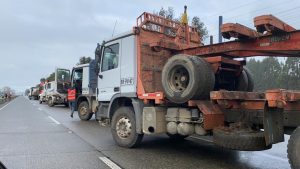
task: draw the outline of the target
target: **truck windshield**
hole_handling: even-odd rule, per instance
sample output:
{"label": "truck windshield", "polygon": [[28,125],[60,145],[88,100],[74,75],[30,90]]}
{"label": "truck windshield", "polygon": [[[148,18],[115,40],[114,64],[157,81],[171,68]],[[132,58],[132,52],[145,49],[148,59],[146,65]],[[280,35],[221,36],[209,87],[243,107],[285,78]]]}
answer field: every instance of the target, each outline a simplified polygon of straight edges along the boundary
{"label": "truck windshield", "polygon": [[57,69],[57,92],[62,93],[67,93],[67,91],[70,86],[70,81],[71,83],[70,76],[70,71],[66,69]]}
{"label": "truck windshield", "polygon": [[70,71],[65,69],[58,69],[57,72],[57,82],[70,82]]}
{"label": "truck windshield", "polygon": [[118,67],[119,53],[119,44],[115,44],[105,47],[104,51],[104,55],[102,60],[102,64],[101,71],[103,72],[109,70],[114,69]]}

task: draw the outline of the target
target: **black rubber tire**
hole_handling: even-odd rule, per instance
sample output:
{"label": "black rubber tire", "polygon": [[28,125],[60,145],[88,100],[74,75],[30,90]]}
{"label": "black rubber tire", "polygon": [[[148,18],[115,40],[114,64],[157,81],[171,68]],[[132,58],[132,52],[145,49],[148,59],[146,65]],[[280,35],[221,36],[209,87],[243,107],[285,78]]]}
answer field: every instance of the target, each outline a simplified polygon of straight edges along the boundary
{"label": "black rubber tire", "polygon": [[[92,118],[93,114],[91,111],[91,108],[90,110],[89,105],[87,101],[83,101],[79,103],[78,110],[78,115],[81,120],[86,121],[90,120]],[[87,112],[83,116],[81,112],[83,108],[85,108]]]}
{"label": "black rubber tire", "polygon": [[171,134],[167,133],[168,137],[169,135],[170,140],[178,142],[177,141],[179,142],[184,141],[186,140],[184,139],[188,137],[189,136],[185,136],[177,134]]}
{"label": "black rubber tire", "polygon": [[[112,119],[111,128],[111,132],[114,140],[119,146],[129,148],[137,147],[141,142],[143,138],[143,134],[140,134],[136,132],[136,121],[134,111],[132,107],[125,107],[125,106],[117,109],[114,113]],[[124,117],[127,118],[128,118],[131,123],[131,131],[130,135],[126,138],[122,138],[118,136],[116,129],[116,126],[119,120]]]}
{"label": "black rubber tire", "polygon": [[54,104],[51,97],[49,97],[47,101],[47,103],[49,107],[53,107],[54,105]]}
{"label": "black rubber tire", "polygon": [[[168,99],[172,102],[181,104],[186,102],[192,99],[198,100],[199,99],[208,99],[210,95],[210,91],[212,91],[214,87],[215,83],[215,75],[212,69],[210,64],[202,58],[195,56],[186,55],[182,54],[178,54],[170,58],[164,66],[162,73],[162,85],[164,93]],[[178,90],[171,81],[174,75],[175,76],[173,72],[178,70],[182,69],[187,72],[188,76],[187,78],[188,80],[186,87],[183,89]]]}
{"label": "black rubber tire", "polygon": [[265,138],[263,132],[247,132],[237,131],[229,132],[225,130],[220,128],[217,128],[213,130],[213,139],[215,144],[221,147],[234,150],[247,151],[258,151],[270,149],[273,145],[267,146],[266,145]]}
{"label": "black rubber tire", "polygon": [[249,85],[248,81],[248,77],[247,74],[245,70],[243,70],[237,80],[237,84],[236,89],[238,91],[247,91],[248,89],[248,83]]}
{"label": "black rubber tire", "polygon": [[43,101],[39,100],[39,104],[42,104],[42,102]]}
{"label": "black rubber tire", "polygon": [[296,128],[298,129],[295,129],[290,138],[288,144],[288,148],[287,150],[289,162],[291,166],[292,169],[300,169],[300,127]]}
{"label": "black rubber tire", "polygon": [[246,67],[244,67],[244,71],[246,72],[248,79],[248,86],[247,90],[248,92],[252,92],[254,89],[254,81],[252,72]]}

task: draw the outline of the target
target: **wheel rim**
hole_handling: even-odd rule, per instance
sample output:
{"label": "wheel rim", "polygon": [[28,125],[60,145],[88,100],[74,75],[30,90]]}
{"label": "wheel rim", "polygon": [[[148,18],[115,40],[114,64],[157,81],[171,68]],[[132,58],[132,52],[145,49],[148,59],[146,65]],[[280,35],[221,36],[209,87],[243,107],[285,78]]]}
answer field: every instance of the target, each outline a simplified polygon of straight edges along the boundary
{"label": "wheel rim", "polygon": [[175,66],[170,72],[168,79],[169,83],[169,85],[173,91],[182,92],[188,87],[190,78],[189,76],[189,72],[188,71],[185,67],[181,66]]}
{"label": "wheel rim", "polygon": [[85,116],[87,113],[87,107],[84,106],[80,108],[80,115]]}
{"label": "wheel rim", "polygon": [[120,138],[125,139],[129,137],[131,133],[132,129],[132,125],[130,119],[129,119],[126,117],[121,117],[118,121],[116,125],[116,130],[117,134]]}

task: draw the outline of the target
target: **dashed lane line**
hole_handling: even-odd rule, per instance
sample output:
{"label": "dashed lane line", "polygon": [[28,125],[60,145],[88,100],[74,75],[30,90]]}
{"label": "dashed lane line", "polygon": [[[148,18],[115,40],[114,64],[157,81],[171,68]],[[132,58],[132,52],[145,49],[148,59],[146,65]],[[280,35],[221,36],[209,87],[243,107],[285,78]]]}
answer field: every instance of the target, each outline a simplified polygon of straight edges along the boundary
{"label": "dashed lane line", "polygon": [[112,169],[121,169],[121,167],[120,167],[112,161],[106,157],[99,157],[99,159],[103,162],[109,167]]}
{"label": "dashed lane line", "polygon": [[62,124],[53,118],[54,117],[49,116],[47,117],[50,118],[53,122],[57,124]]}

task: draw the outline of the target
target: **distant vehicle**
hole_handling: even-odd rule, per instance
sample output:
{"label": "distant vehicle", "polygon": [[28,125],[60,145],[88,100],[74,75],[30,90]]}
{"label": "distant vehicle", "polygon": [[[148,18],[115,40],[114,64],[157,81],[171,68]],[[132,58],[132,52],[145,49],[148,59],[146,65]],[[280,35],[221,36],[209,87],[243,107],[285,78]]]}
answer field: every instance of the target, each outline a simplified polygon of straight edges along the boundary
{"label": "distant vehicle", "polygon": [[39,96],[39,87],[31,87],[30,90],[28,97],[30,100],[35,99],[33,100],[38,100]]}
{"label": "distant vehicle", "polygon": [[46,90],[46,100],[49,107],[60,104],[64,104],[64,105],[68,106],[67,95],[67,91],[70,86],[71,81],[70,80],[70,71],[71,70],[58,68],[55,72],[55,80],[47,83]]}

